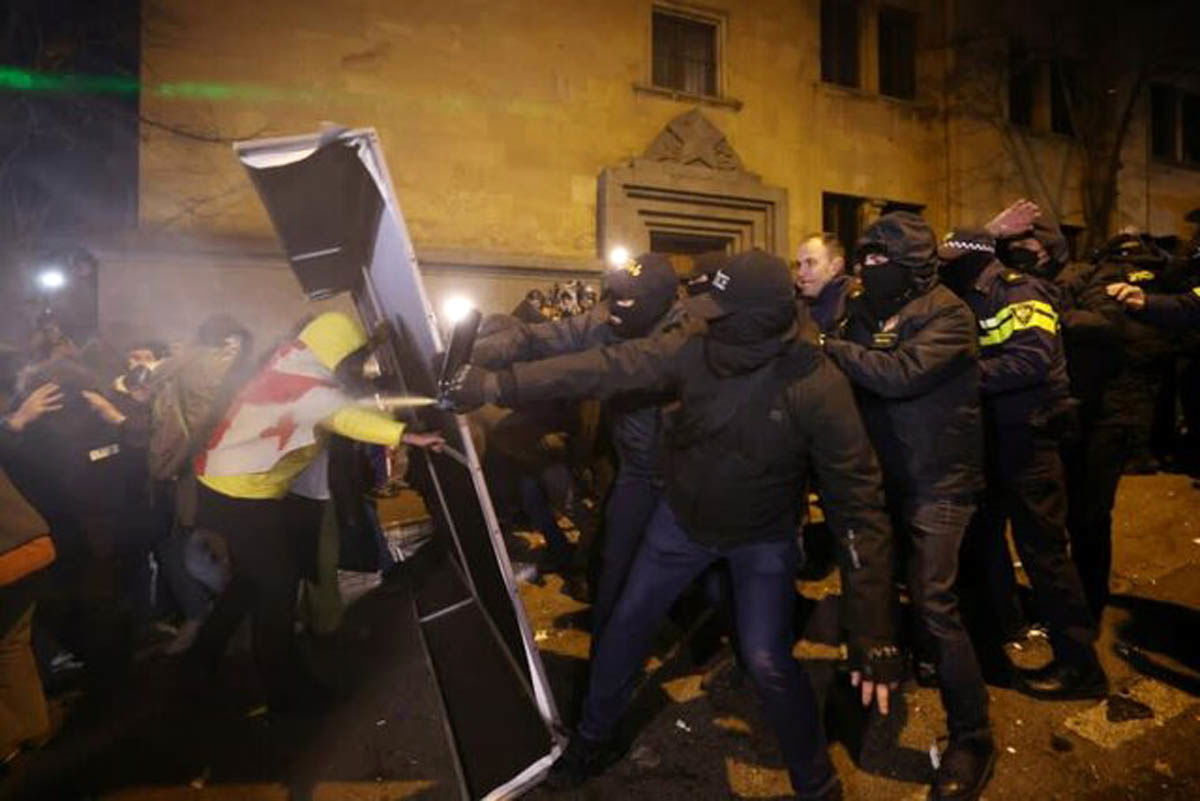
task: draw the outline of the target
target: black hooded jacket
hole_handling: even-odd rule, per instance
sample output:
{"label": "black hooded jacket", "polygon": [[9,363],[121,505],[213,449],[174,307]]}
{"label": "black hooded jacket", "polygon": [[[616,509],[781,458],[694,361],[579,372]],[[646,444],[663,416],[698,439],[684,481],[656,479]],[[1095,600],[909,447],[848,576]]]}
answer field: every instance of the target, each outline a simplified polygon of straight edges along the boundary
{"label": "black hooded jacket", "polygon": [[1172,348],[1169,336],[1163,331],[1125,312],[1122,306],[1107,294],[1106,286],[1113,283],[1133,283],[1151,294],[1159,289],[1158,260],[1146,261],[1138,250],[1124,252],[1111,249],[1105,258],[1097,263],[1071,265],[1060,274],[1057,282],[1062,292],[1063,312],[1063,333],[1072,393],[1082,404],[1080,411],[1084,425],[1143,426],[1151,419],[1164,364],[1169,360]]}
{"label": "black hooded jacket", "polygon": [[843,339],[826,341],[826,351],[855,386],[863,417],[880,460],[890,503],[899,498],[969,497],[983,487],[982,458],[983,451],[977,339],[974,316],[966,304],[946,288],[934,283],[887,321],[878,322],[861,301],[851,301]]}
{"label": "black hooded jacket", "polygon": [[[803,509],[810,470],[817,471],[829,518],[840,539],[848,627],[861,647],[892,642],[891,588],[892,536],[883,507],[879,467],[854,405],[853,394],[844,376],[825,358],[814,341],[815,334],[805,314],[803,322],[778,332],[768,344],[711,344],[698,323],[660,335],[534,363],[516,364],[499,374],[502,404],[561,397],[607,397],[640,389],[673,393],[681,402],[668,424],[667,500],[691,539],[714,548],[793,537]],[[725,330],[737,339],[738,323]]]}

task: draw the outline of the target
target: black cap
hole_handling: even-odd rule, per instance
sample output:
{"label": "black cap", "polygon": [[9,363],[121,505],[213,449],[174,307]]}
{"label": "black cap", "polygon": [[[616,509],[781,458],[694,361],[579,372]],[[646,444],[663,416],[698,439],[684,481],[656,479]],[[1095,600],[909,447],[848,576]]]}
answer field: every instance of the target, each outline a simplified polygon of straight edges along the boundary
{"label": "black cap", "polygon": [[938,256],[947,262],[972,253],[986,253],[994,256],[996,250],[996,239],[984,229],[956,228],[946,234],[937,250]]}
{"label": "black cap", "polygon": [[688,313],[703,319],[715,319],[741,310],[775,306],[783,300],[791,304],[794,292],[790,270],[785,261],[758,248],[732,256],[727,265],[713,273],[707,292],[690,297],[685,302]]}
{"label": "black cap", "polygon": [[670,262],[664,255],[648,252],[628,261],[624,264],[607,271],[605,280],[607,289],[616,297],[624,299],[633,298],[650,307],[662,307],[664,311],[676,299],[679,280]]}

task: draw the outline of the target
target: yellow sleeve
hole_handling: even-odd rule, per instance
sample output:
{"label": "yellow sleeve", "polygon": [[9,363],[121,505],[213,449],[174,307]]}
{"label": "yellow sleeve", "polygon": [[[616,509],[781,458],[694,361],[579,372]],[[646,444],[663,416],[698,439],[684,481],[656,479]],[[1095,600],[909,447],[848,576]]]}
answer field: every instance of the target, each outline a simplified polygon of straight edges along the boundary
{"label": "yellow sleeve", "polygon": [[362,442],[391,446],[398,445],[405,428],[404,424],[394,420],[389,416],[379,411],[359,406],[347,406],[336,412],[324,421],[324,427],[344,437]]}

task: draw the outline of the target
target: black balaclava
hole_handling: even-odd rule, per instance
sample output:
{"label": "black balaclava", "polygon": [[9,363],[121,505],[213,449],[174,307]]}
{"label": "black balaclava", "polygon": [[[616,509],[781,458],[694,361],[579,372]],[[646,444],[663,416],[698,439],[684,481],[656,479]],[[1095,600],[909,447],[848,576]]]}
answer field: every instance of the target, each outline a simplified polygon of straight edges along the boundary
{"label": "black balaclava", "polygon": [[662,254],[644,253],[634,260],[611,271],[607,278],[609,325],[615,334],[622,339],[633,339],[646,336],[671,308],[676,299],[679,282],[671,264]]}
{"label": "black balaclava", "polygon": [[861,276],[864,292],[864,301],[876,319],[885,320],[898,312],[911,298],[915,287],[911,270],[903,265],[888,261],[883,264],[862,267]]}
{"label": "black balaclava", "polygon": [[[909,212],[892,212],[882,216],[868,227],[859,241],[856,250],[856,260],[862,267],[860,274],[864,290],[863,299],[870,313],[878,320],[886,320],[916,296],[928,291],[936,281],[936,245],[932,231],[919,215]],[[887,255],[887,263],[869,267],[864,265],[871,252]]]}
{"label": "black balaclava", "polygon": [[981,273],[994,258],[992,254],[987,252],[970,252],[951,260],[942,262],[939,268],[939,277],[942,282],[957,295],[962,296],[974,286]]}

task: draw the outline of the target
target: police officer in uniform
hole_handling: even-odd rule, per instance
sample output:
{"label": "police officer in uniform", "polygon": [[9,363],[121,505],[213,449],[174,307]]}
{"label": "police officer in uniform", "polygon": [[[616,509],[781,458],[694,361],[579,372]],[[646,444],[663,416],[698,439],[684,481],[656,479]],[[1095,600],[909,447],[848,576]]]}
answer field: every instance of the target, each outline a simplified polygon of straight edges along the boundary
{"label": "police officer in uniform", "polygon": [[1059,451],[1060,429],[1070,414],[1069,386],[1053,291],[1037,278],[1006,268],[995,259],[995,239],[983,230],[956,230],[948,234],[940,249],[942,281],[969,305],[977,319],[986,446],[988,489],[969,532],[963,554],[964,582],[986,580],[987,566],[978,564],[975,557],[1000,558],[1005,518],[1010,519],[1014,538],[1033,589],[1039,612],[1047,622],[1055,659],[1041,671],[1018,674],[1018,687],[1032,696],[1046,698],[1099,698],[1107,694],[1107,680],[1095,653],[1096,625],[1084,598],[1081,581],[1069,554],[1063,467]]}

